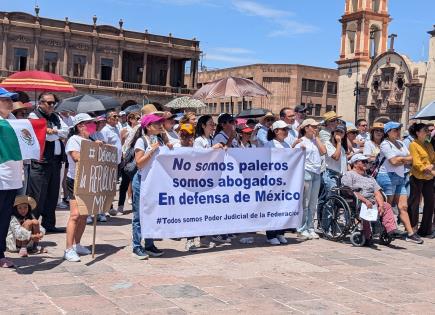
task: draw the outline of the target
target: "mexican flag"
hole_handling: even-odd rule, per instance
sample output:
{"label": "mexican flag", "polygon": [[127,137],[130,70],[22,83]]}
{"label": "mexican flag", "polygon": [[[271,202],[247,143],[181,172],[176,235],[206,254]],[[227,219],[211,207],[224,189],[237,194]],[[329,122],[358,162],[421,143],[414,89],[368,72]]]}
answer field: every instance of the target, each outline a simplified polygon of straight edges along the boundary
{"label": "mexican flag", "polygon": [[10,161],[18,161],[28,159],[33,159],[40,160],[44,150],[46,134],[46,119],[15,119],[8,120],[0,119],[0,164]]}

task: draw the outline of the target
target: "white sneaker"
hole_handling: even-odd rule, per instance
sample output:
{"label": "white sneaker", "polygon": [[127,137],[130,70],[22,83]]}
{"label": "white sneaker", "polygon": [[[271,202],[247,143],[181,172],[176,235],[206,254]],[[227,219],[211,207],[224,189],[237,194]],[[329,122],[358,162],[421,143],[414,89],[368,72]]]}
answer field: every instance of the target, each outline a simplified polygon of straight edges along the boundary
{"label": "white sneaker", "polygon": [[287,244],[288,242],[286,238],[285,239],[284,235],[277,235],[277,238],[281,244]]}
{"label": "white sneaker", "polygon": [[197,251],[198,249],[198,247],[196,247],[194,240],[187,240],[187,243],[186,241],[185,247],[186,251]]}
{"label": "white sneaker", "polygon": [[64,255],[64,259],[70,262],[80,262],[80,258],[76,252],[73,248],[71,248],[66,250],[65,249]]}
{"label": "white sneaker", "polygon": [[298,239],[303,240],[307,240],[311,239],[311,236],[308,231],[305,230],[297,234]]}
{"label": "white sneaker", "polygon": [[86,223],[89,224],[93,224],[93,216],[91,215],[90,214],[87,218]]}
{"label": "white sneaker", "polygon": [[91,251],[87,248],[85,247],[80,244],[77,244],[73,245],[73,248],[78,255],[87,255],[91,254]]}
{"label": "white sneaker", "polygon": [[319,239],[319,235],[314,231],[310,231],[309,234],[311,239]]}
{"label": "white sneaker", "polygon": [[272,245],[280,245],[281,243],[278,238],[273,238],[271,239],[267,239],[267,242]]}
{"label": "white sneaker", "polygon": [[98,214],[97,219],[97,221],[102,222],[107,222],[107,218],[105,214],[106,213],[100,213],[102,214]]}
{"label": "white sneaker", "polygon": [[110,208],[108,212],[110,216],[116,216],[118,211],[116,210],[118,209]]}
{"label": "white sneaker", "polygon": [[124,206],[118,206],[117,211],[119,214],[123,215],[124,213]]}

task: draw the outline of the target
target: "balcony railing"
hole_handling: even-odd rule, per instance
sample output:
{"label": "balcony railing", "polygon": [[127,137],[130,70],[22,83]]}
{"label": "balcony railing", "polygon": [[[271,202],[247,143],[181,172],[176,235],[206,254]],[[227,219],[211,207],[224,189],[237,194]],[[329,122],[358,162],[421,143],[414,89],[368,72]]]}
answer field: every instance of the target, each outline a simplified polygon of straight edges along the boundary
{"label": "balcony railing", "polygon": [[[73,84],[83,88],[84,86],[101,88],[118,89],[126,89],[144,93],[149,93],[151,92],[169,94],[174,94],[193,95],[196,89],[182,87],[173,87],[167,86],[146,84],[127,82],[117,82],[109,80],[102,80],[77,77],[63,76],[64,79]],[[4,70],[0,70],[0,82],[4,79],[17,71]]]}

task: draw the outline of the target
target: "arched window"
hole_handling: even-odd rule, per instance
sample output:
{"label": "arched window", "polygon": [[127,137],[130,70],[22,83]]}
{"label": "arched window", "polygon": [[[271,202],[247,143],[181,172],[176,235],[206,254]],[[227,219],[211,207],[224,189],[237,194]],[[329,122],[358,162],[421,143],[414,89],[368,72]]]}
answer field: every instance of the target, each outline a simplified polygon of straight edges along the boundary
{"label": "arched window", "polygon": [[375,12],[380,12],[380,0],[372,0],[372,10]]}
{"label": "arched window", "polygon": [[381,33],[379,27],[375,25],[372,25],[370,29],[370,48],[369,52],[370,54],[370,58],[373,59],[379,54],[379,49],[380,39]]}
{"label": "arched window", "polygon": [[355,23],[351,24],[349,24],[346,33],[347,31],[347,55],[350,55],[355,54],[356,40],[356,36],[357,28]]}
{"label": "arched window", "polygon": [[351,8],[351,12],[356,12],[358,9],[358,0],[352,0],[351,3],[352,7]]}

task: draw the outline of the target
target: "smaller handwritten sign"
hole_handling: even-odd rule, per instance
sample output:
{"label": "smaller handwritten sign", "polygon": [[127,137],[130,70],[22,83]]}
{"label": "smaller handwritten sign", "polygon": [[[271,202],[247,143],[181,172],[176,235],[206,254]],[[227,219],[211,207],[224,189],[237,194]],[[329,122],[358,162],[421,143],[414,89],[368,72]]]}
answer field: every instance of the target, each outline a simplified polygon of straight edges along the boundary
{"label": "smaller handwritten sign", "polygon": [[80,215],[85,215],[103,213],[109,209],[116,194],[118,167],[117,150],[116,146],[97,144],[91,141],[85,140],[81,142],[80,160],[76,167],[75,185],[74,190],[79,209]]}

